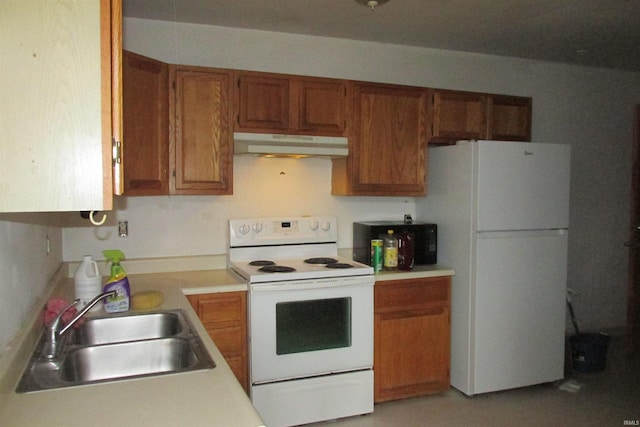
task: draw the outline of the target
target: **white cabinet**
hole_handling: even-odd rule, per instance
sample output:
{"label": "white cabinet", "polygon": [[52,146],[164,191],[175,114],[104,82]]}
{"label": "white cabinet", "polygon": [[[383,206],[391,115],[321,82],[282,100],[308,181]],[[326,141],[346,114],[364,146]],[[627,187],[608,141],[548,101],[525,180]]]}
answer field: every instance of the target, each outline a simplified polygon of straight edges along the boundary
{"label": "white cabinet", "polygon": [[0,212],[99,210],[111,209],[114,189],[114,176],[112,164],[112,137],[119,141],[120,123],[119,61],[121,25],[121,0],[83,0],[65,1],[43,0],[2,0],[0,18],[0,142]]}

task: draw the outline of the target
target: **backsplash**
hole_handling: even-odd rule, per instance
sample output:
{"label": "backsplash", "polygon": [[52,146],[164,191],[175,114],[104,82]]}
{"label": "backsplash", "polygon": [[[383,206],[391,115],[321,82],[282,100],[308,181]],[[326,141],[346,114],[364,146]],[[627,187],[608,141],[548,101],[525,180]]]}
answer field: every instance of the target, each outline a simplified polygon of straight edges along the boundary
{"label": "backsplash", "polygon": [[[100,227],[91,227],[88,222],[75,217],[72,226],[63,230],[64,261],[78,261],[87,253],[102,260],[101,250],[115,248],[122,250],[128,258],[139,258],[225,254],[228,248],[228,220],[234,218],[265,217],[295,215],[334,215],[338,217],[339,246],[343,248],[352,246],[352,225],[354,221],[377,219],[391,219],[402,220],[405,213],[415,216],[415,203],[413,198],[399,197],[343,197],[331,195],[331,160],[323,158],[292,159],[282,158],[268,158],[245,155],[241,156],[235,155],[234,160],[234,194],[230,196],[182,196],[126,197],[116,199],[116,211],[108,213],[107,225]],[[117,221],[128,221],[129,237],[118,237]]]}

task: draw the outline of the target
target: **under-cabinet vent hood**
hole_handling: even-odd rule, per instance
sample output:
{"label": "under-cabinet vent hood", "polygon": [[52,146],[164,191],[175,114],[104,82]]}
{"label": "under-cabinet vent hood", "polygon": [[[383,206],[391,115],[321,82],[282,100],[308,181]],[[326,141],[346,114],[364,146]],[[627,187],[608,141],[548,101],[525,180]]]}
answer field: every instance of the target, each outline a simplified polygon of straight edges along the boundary
{"label": "under-cabinet vent hood", "polygon": [[266,156],[283,157],[294,157],[298,158],[307,157],[328,157],[333,158],[346,157],[348,154],[348,139],[344,137],[311,136],[299,135],[269,134],[249,133],[234,133],[234,148],[235,154],[254,154]]}

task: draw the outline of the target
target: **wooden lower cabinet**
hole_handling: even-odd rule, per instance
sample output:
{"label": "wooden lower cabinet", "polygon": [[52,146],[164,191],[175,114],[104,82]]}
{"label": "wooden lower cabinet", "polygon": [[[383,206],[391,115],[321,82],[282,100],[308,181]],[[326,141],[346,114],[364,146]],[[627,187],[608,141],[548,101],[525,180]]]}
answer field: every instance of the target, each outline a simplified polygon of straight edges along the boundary
{"label": "wooden lower cabinet", "polygon": [[187,295],[188,299],[208,333],[224,357],[244,389],[248,392],[248,356],[247,333],[247,299],[246,292],[225,292],[209,294]]}
{"label": "wooden lower cabinet", "polygon": [[375,401],[379,402],[436,393],[449,389],[450,385],[449,371],[450,359],[450,277],[439,277],[385,281],[378,281],[375,286],[374,357]]}

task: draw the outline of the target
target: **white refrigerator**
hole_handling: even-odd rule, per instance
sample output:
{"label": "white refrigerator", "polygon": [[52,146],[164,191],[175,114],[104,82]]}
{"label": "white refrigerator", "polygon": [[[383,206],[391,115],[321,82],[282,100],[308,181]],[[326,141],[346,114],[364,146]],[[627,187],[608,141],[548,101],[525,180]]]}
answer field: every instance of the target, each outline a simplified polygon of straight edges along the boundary
{"label": "white refrigerator", "polygon": [[456,145],[429,148],[428,196],[416,200],[418,219],[438,224],[438,264],[453,268],[451,322],[451,385],[466,394],[471,395],[538,384],[562,379],[564,371],[566,280],[569,207],[570,146],[562,144],[530,143],[495,141],[460,141]]}

